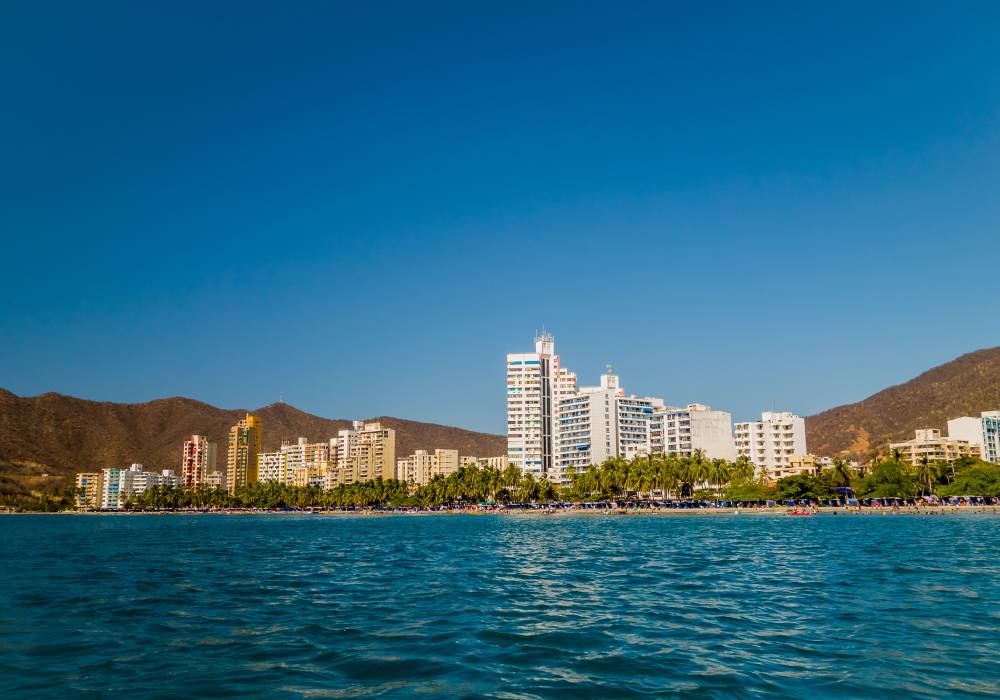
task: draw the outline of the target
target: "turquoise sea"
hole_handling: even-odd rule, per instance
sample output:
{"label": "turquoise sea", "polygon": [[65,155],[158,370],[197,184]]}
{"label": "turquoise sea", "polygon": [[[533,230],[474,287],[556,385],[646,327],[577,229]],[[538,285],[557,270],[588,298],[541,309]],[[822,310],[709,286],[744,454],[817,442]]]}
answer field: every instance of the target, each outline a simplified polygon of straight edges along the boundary
{"label": "turquoise sea", "polygon": [[933,516],[506,516],[0,516],[0,696],[23,698],[106,697],[378,697],[623,698],[673,694],[696,697],[890,697],[994,696],[1000,694],[1000,514]]}

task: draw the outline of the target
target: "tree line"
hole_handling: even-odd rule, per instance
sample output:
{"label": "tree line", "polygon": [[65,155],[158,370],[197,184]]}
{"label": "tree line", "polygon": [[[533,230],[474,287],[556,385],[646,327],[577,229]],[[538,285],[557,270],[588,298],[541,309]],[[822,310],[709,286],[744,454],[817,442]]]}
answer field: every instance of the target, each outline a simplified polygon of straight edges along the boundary
{"label": "tree line", "polygon": [[[754,500],[825,499],[844,497],[847,487],[859,498],[977,495],[1000,497],[1000,466],[967,457],[951,463],[923,461],[910,465],[899,452],[891,453],[863,471],[854,470],[845,460],[834,460],[832,466],[774,481],[744,457],[733,460],[708,459],[700,450],[689,456],[666,455],[638,457],[634,459],[614,458],[579,471],[568,469],[569,485],[564,488],[523,473],[513,464],[502,470],[491,467],[468,466],[418,487],[399,481],[378,479],[324,490],[316,486],[300,487],[265,481],[240,487],[234,492],[206,487],[153,487],[127,501],[125,508],[131,510],[255,508],[421,507],[478,503],[543,503],[557,501],[620,501],[634,499]],[[17,504],[23,508],[54,511],[72,508],[77,491],[71,487],[36,504]]]}

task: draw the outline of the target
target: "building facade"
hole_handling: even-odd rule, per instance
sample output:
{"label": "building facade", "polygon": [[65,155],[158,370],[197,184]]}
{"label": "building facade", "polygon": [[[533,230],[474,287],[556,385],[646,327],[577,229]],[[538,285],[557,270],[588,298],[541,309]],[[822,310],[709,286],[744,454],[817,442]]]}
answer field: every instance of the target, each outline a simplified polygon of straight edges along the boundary
{"label": "building facade", "polygon": [[227,463],[227,486],[231,494],[239,487],[258,482],[259,455],[261,451],[262,431],[262,422],[258,417],[248,414],[230,429],[228,446]]}
{"label": "building facade", "polygon": [[274,482],[284,484],[288,483],[287,455],[284,451],[279,450],[272,452],[260,452],[258,458],[258,481],[262,483],[267,482]]}
{"label": "building facade", "polygon": [[531,353],[511,353],[507,355],[507,406],[508,456],[510,463],[540,479],[550,477],[557,481],[558,414],[561,399],[576,391],[576,375],[561,366],[559,356],[555,354],[554,338],[549,334],[543,334],[535,338],[535,351]]}
{"label": "building facade", "polygon": [[227,472],[222,470],[221,470],[207,472],[205,484],[208,488],[219,489],[227,489]]}
{"label": "building facade", "polygon": [[724,411],[714,410],[709,406],[695,403],[684,408],[676,407],[667,407],[657,410],[654,417],[653,440],[653,453],[672,454],[684,457],[692,456],[695,450],[701,450],[708,459],[719,459],[734,460],[737,455],[733,434],[732,414]]}
{"label": "building facade", "polygon": [[980,417],[973,417],[965,416],[947,421],[949,438],[966,441],[979,448],[979,456],[982,460],[993,463],[1000,463],[1000,411],[987,411],[981,413]]}
{"label": "building facade", "polygon": [[75,506],[79,509],[91,509],[99,507],[98,501],[100,492],[101,472],[85,472],[83,473],[77,473],[75,479],[75,487],[77,491],[75,498]]}
{"label": "building facade", "polygon": [[119,510],[123,508],[129,499],[138,495],[155,486],[176,487],[180,485],[180,478],[171,470],[163,470],[159,472],[153,472],[145,471],[142,464],[135,463],[126,468],[117,467],[102,469],[98,482],[97,502],[100,508],[106,510]]}
{"label": "building facade", "polygon": [[974,445],[968,441],[942,436],[942,432],[937,429],[917,429],[915,433],[915,438],[908,441],[892,443],[888,446],[891,453],[899,450],[902,458],[911,464],[919,464],[925,459],[930,462],[952,462],[963,457],[979,457],[980,445]]}
{"label": "building facade", "polygon": [[563,485],[569,485],[571,471],[581,472],[591,465],[598,465],[613,457],[632,458],[654,452],[654,427],[659,425],[655,418],[657,410],[664,408],[662,400],[652,397],[626,396],[617,375],[613,374],[609,365],[606,373],[602,375],[599,386],[580,388],[563,396],[559,403],[557,430],[556,468],[550,480]]}
{"label": "building facade", "polygon": [[183,445],[182,459],[180,471],[181,485],[191,487],[204,485],[208,473],[216,470],[217,450],[216,444],[208,441],[207,436],[193,435]]}
{"label": "building facade", "polygon": [[377,479],[390,480],[395,478],[396,468],[395,439],[395,431],[377,422],[354,421],[354,430],[347,436],[345,464],[336,466],[340,469],[350,470],[350,482],[363,482]]}
{"label": "building facade", "polygon": [[759,473],[771,477],[776,473],[787,471],[791,456],[808,454],[805,431],[804,418],[788,412],[763,412],[760,421],[741,422],[734,425],[735,445],[738,455],[748,457],[756,467]]}
{"label": "building facade", "polygon": [[458,450],[450,449],[437,449],[432,453],[426,450],[416,450],[414,454],[397,460],[396,479],[417,485],[425,485],[437,476],[446,477],[458,471],[460,467],[478,464],[476,457],[460,457]]}

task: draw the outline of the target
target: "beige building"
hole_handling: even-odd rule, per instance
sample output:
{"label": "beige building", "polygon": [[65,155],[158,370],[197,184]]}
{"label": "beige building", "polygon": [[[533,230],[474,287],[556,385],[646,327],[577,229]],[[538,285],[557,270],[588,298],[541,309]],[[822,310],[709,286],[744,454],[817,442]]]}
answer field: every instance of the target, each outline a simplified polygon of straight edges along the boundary
{"label": "beige building", "polygon": [[821,459],[811,454],[796,454],[788,457],[787,463],[776,467],[774,472],[770,473],[769,477],[774,480],[803,474],[814,475],[818,473],[825,465]]}
{"label": "beige building", "polygon": [[419,485],[425,485],[437,476],[446,477],[458,471],[461,466],[466,466],[470,463],[475,464],[476,457],[460,457],[458,450],[446,449],[436,449],[433,454],[425,450],[416,450],[413,455],[397,460],[396,479]]}
{"label": "beige building", "polygon": [[352,482],[363,482],[380,478],[386,480],[394,479],[396,472],[395,431],[377,422],[364,423],[357,420],[354,425],[355,429],[349,433],[346,449],[346,459],[344,464],[336,464],[337,469],[349,469]]}
{"label": "beige building", "polygon": [[917,429],[915,433],[915,438],[906,442],[891,443],[889,447],[890,453],[899,449],[903,459],[912,464],[921,463],[925,457],[931,462],[951,462],[963,457],[978,457],[980,450],[979,446],[970,444],[967,440],[954,439],[949,437],[942,437],[941,431],[937,429]]}
{"label": "beige building", "polygon": [[473,456],[460,456],[457,450],[438,449],[431,453],[426,450],[416,450],[414,454],[397,460],[396,479],[418,485],[426,485],[436,476],[446,477],[462,468],[471,467],[486,468],[490,467],[503,471],[510,464],[507,455],[495,457],[481,458]]}
{"label": "beige building", "polygon": [[100,491],[100,486],[101,472],[76,473],[75,485],[77,492],[75,500],[76,507],[80,509],[89,509],[96,508],[98,504],[98,498]]}
{"label": "beige building", "polygon": [[227,475],[226,471],[219,470],[207,472],[205,479],[205,486],[216,489],[225,489],[227,486]]}
{"label": "beige building", "polygon": [[262,423],[260,419],[248,413],[245,418],[241,420],[230,429],[227,460],[227,485],[230,493],[234,493],[236,489],[242,486],[258,482],[258,476],[259,456],[261,451],[262,431]]}
{"label": "beige building", "polygon": [[299,486],[320,485],[327,470],[333,466],[331,459],[332,447],[330,442],[309,443],[307,438],[299,437],[296,443],[284,442],[281,447],[281,452],[285,455],[287,472],[286,483]]}

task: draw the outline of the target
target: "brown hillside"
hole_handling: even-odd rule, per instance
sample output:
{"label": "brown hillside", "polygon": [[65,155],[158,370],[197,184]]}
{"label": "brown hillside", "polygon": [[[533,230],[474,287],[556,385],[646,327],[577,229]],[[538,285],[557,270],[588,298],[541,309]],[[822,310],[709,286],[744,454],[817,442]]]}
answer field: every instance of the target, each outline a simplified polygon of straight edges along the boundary
{"label": "brown hillside", "polygon": [[860,402],[835,408],[806,418],[807,440],[810,452],[822,455],[848,453],[867,458],[873,451],[883,450],[890,441],[912,438],[914,430],[920,428],[937,428],[945,430],[947,419],[965,415],[977,415],[982,411],[1000,409],[1000,347],[973,352],[934,368],[905,383],[888,388]]}
{"label": "brown hillside", "polygon": [[[36,484],[41,472],[65,486],[65,477],[77,471],[136,462],[158,469],[178,468],[183,441],[193,433],[204,434],[219,444],[219,459],[224,459],[226,439],[229,427],[248,412],[242,409],[222,409],[191,399],[175,397],[138,404],[125,404],[91,401],[50,393],[34,397],[20,397],[0,388],[0,481]],[[451,448],[459,450],[462,455],[493,456],[505,453],[507,440],[501,436],[384,416],[380,421],[397,431],[397,455],[411,454],[415,449]],[[268,450],[277,449],[283,439],[293,440],[301,435],[315,441],[327,439],[352,424],[347,420],[331,420],[306,413],[286,404],[273,404],[251,412],[263,419],[263,447]]]}

